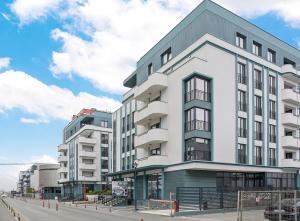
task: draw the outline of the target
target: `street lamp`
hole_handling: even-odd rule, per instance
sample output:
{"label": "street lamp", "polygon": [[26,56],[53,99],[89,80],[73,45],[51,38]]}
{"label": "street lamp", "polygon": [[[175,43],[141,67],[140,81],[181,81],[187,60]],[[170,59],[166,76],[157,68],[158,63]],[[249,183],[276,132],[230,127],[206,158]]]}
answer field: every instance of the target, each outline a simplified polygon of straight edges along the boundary
{"label": "street lamp", "polygon": [[136,159],[134,162],[134,197],[135,195],[134,200],[134,206],[136,212],[137,210],[137,187],[136,183],[137,175],[137,169],[138,163]]}

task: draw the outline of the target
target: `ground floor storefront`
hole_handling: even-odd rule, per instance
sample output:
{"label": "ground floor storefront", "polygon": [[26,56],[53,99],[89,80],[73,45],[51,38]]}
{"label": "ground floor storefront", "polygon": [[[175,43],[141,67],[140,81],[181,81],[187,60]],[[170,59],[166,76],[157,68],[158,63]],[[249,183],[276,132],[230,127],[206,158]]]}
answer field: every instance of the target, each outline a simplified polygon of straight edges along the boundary
{"label": "ground floor storefront", "polygon": [[126,181],[128,185],[128,198],[135,199],[135,194],[137,200],[154,199],[162,199],[169,200],[172,196],[176,196],[177,189],[182,187],[213,188],[216,192],[244,190],[274,190],[295,189],[300,187],[299,176],[298,172],[294,170],[278,172],[265,172],[257,171],[255,172],[217,171],[186,169],[173,171],[169,171],[165,168],[157,168],[152,170],[150,169],[134,171],[129,171],[112,175],[112,180],[121,181]]}

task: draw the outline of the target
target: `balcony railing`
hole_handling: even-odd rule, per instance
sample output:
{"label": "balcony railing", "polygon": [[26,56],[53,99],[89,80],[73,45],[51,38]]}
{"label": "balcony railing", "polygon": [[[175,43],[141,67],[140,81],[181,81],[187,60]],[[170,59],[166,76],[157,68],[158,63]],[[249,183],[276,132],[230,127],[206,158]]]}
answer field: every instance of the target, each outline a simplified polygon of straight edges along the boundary
{"label": "balcony railing", "polygon": [[202,151],[198,150],[194,150],[192,151],[186,151],[185,154],[185,161],[198,160],[212,161],[211,160],[211,152],[209,151]]}
{"label": "balcony railing", "polygon": [[238,83],[242,84],[247,85],[247,76],[245,75],[238,74]]}
{"label": "balcony railing", "polygon": [[259,116],[262,116],[262,108],[260,107],[255,107],[255,114]]}
{"label": "balcony railing", "polygon": [[269,165],[272,166],[276,166],[276,159],[274,158],[269,158]]}
{"label": "balcony railing", "polygon": [[192,100],[198,100],[210,102],[211,100],[210,93],[208,92],[203,91],[195,89],[196,90],[192,90],[188,92],[186,92],[185,97],[185,102],[188,102]]}
{"label": "balcony railing", "polygon": [[210,122],[198,120],[194,120],[186,122],[185,129],[186,132],[193,131],[193,130],[210,131]]}
{"label": "balcony railing", "polygon": [[255,132],[255,140],[262,140],[263,135],[262,132],[256,131]]}
{"label": "balcony railing", "polygon": [[256,165],[262,165],[262,157],[261,156],[257,156],[256,155],[255,160]]}
{"label": "balcony railing", "polygon": [[247,110],[247,103],[245,102],[238,102],[239,107],[239,111],[241,111],[246,112]]}
{"label": "balcony railing", "polygon": [[255,88],[261,90],[262,90],[262,82],[259,80],[255,80]]}
{"label": "balcony railing", "polygon": [[238,136],[241,137],[246,138],[247,136],[247,130],[243,128],[238,128]]}
{"label": "balcony railing", "polygon": [[276,135],[274,135],[270,134],[269,137],[269,141],[272,143],[276,143]]}

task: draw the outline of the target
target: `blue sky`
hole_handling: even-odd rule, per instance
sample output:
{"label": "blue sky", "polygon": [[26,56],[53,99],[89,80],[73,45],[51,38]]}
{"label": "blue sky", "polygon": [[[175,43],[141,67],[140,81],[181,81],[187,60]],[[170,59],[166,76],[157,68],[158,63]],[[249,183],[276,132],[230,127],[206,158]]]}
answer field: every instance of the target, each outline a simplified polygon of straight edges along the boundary
{"label": "blue sky", "polygon": [[[101,1],[93,0],[82,0],[81,4],[71,0],[12,0],[0,2],[0,97],[0,162],[30,162],[38,159],[54,162],[57,156],[56,147],[61,141],[61,131],[73,114],[77,113],[82,107],[95,107],[99,109],[114,111],[120,104],[122,93],[127,90],[122,86],[123,79],[134,70],[135,62],[154,44],[202,0],[167,0],[163,1],[151,0],[146,1],[138,0],[133,1],[113,0],[101,5]],[[250,1],[218,0],[217,2],[239,14],[260,27],[298,48],[300,40],[300,17],[297,9],[300,5],[290,0],[258,0]],[[8,179],[0,188],[7,188],[15,178],[18,167],[12,170],[0,168],[0,173],[5,171]],[[6,63],[1,63],[6,57]]]}

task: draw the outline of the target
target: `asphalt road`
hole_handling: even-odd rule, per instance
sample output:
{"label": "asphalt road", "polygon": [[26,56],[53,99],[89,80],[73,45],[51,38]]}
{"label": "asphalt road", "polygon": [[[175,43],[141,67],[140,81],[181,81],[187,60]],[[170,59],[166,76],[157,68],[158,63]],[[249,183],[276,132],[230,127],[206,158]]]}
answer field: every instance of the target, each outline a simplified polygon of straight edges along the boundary
{"label": "asphalt road", "polygon": [[[94,206],[87,206],[87,208],[83,205],[76,208],[74,205],[66,204],[60,204],[57,212],[55,206],[56,203],[53,201],[50,202],[50,208],[48,208],[48,203],[46,200],[43,208],[41,200],[30,200],[24,201],[19,199],[15,199],[7,198],[6,200],[21,216],[21,221],[82,221],[86,220],[91,221],[120,221],[118,220],[127,221],[139,221],[142,219],[145,221],[151,220],[160,221],[185,221],[190,219],[179,217],[174,218],[154,215],[146,214],[142,214],[132,211],[132,207],[131,209],[125,208],[113,209],[110,213],[109,208],[105,207],[101,207],[96,209]],[[9,219],[4,221],[10,221]]]}

